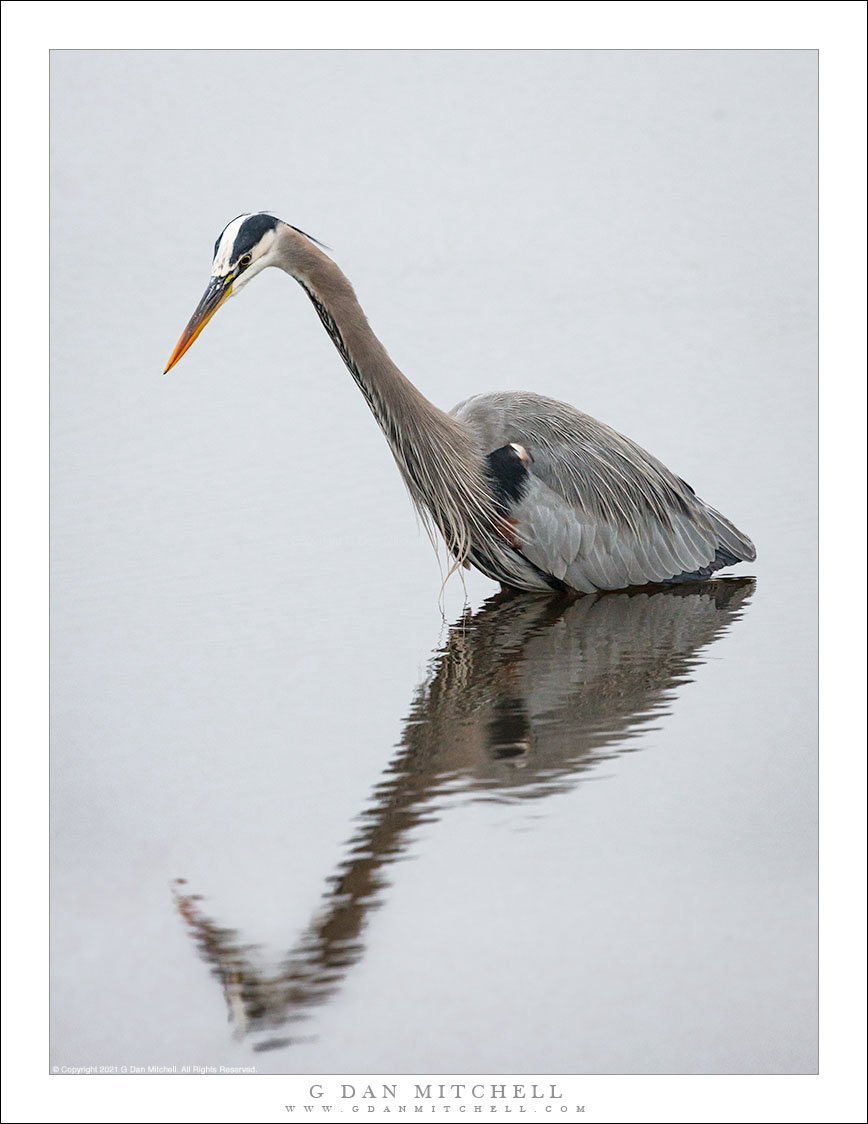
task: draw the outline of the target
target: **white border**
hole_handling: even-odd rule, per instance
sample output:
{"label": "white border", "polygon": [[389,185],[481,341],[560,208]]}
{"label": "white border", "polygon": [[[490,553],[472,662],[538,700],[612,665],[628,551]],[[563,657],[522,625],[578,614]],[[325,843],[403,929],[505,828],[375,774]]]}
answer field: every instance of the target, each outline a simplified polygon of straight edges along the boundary
{"label": "white border", "polygon": [[[266,26],[288,28],[278,39],[294,49],[473,48],[820,49],[822,218],[821,387],[822,587],[826,604],[821,620],[823,898],[821,1064],[819,1078],[551,1077],[587,1106],[584,1119],[622,1121],[860,1121],[865,1042],[859,1004],[864,998],[864,878],[863,843],[865,768],[864,687],[863,606],[865,398],[864,308],[865,4],[825,3],[337,3],[3,3],[3,360],[3,494],[4,806],[4,971],[4,1121],[267,1120],[287,1117],[283,1106],[302,1095],[309,1082],[302,1078],[50,1078],[47,1072],[47,923],[44,873],[47,867],[47,458],[48,48],[258,48]],[[811,588],[795,611],[810,611]]]}

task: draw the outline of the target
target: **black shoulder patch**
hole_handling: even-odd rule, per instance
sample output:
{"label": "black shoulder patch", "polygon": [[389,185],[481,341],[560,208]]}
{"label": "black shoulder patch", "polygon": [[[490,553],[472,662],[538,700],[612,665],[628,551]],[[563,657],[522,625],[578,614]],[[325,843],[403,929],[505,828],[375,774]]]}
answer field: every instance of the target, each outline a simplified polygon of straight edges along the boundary
{"label": "black shoulder patch", "polygon": [[231,260],[235,262],[242,255],[252,250],[268,230],[274,230],[280,221],[273,216],[268,214],[256,214],[244,221],[240,227],[234,243]]}
{"label": "black shoulder patch", "polygon": [[486,459],[487,472],[492,483],[495,495],[500,503],[505,507],[510,503],[516,503],[522,498],[528,483],[528,471],[522,459],[512,445],[507,445],[490,453]]}

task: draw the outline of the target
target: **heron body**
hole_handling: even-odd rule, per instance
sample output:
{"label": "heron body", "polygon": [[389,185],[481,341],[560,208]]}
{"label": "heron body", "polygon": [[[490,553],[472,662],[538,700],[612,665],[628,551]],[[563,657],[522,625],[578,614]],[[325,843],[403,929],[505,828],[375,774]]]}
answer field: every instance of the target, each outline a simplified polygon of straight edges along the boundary
{"label": "heron body", "polygon": [[528,392],[478,394],[445,413],[429,402],[397,368],[370,327],[346,276],[309,236],[269,214],[240,215],[227,226],[216,242],[210,284],[167,365],[168,371],[187,350],[219,306],[264,268],[275,265],[291,275],[304,289],[384,433],[414,503],[429,526],[438,529],[458,563],[474,566],[504,586],[533,592],[572,591],[587,593],[651,584],[702,580],[724,567],[755,559],[754,544],[728,520],[696,496],[692,488],[634,442],[567,404]]}

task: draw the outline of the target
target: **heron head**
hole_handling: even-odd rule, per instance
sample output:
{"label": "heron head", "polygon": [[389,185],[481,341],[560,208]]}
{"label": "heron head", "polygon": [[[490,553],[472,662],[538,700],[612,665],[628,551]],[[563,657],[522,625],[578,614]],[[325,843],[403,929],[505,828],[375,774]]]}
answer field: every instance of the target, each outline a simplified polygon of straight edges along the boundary
{"label": "heron head", "polygon": [[190,347],[219,307],[258,273],[267,266],[276,264],[276,234],[281,221],[268,213],[245,213],[232,220],[221,233],[215,244],[210,282],[170,358],[166,370],[170,370]]}

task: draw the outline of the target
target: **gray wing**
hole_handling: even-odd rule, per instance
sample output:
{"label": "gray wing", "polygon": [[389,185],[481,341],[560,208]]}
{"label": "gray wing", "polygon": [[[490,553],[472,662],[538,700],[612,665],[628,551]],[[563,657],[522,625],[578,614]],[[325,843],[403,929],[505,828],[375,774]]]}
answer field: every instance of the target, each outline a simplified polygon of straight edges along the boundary
{"label": "gray wing", "polygon": [[514,442],[525,447],[532,460],[524,492],[510,509],[520,552],[536,567],[574,589],[586,592],[659,582],[684,581],[707,577],[720,568],[756,558],[753,544],[732,523],[696,496],[691,487],[639,446],[607,426],[559,401],[528,393],[481,394],[459,404],[451,413],[472,429],[486,454]]}

